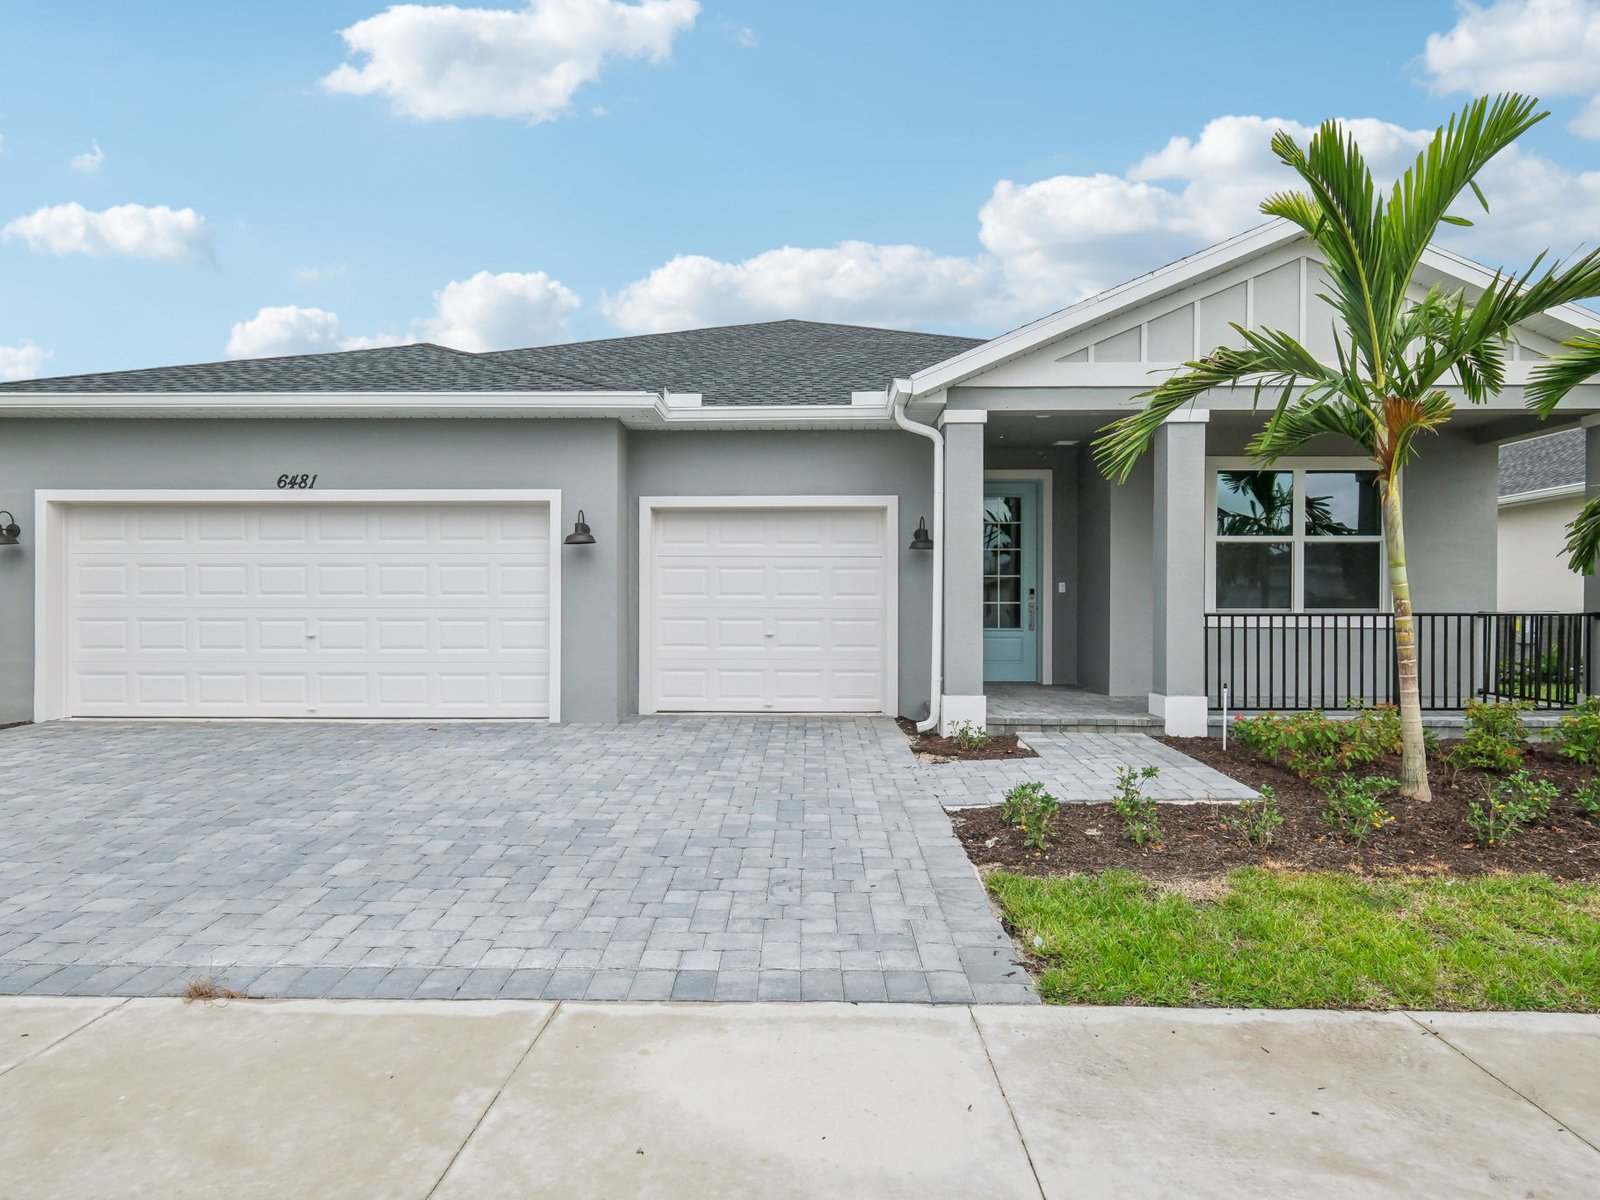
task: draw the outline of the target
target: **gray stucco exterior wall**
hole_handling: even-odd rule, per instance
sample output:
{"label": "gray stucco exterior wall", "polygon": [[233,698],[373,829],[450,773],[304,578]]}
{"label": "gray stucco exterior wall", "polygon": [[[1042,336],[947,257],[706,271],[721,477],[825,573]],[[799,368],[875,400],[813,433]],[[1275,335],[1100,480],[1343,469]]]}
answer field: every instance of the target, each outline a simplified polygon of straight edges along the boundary
{"label": "gray stucco exterior wall", "polygon": [[[591,547],[562,547],[562,717],[572,721],[611,721],[638,710],[638,500],[641,495],[730,495],[893,494],[900,498],[901,525],[931,510],[931,449],[926,441],[897,431],[847,432],[631,433],[616,420],[553,420],[242,420],[10,419],[0,425],[0,507],[15,511],[24,527],[23,543],[0,559],[0,611],[7,613],[8,635],[0,641],[0,722],[32,717],[34,610],[34,492],[41,489],[265,489],[283,472],[317,473],[319,490],[552,489],[561,491],[564,529],[583,508],[598,542]],[[899,693],[903,710],[921,716],[927,708],[931,555],[906,550],[907,529],[890,531],[899,571]]]}
{"label": "gray stucco exterior wall", "polygon": [[[906,548],[918,517],[925,514],[932,525],[938,518],[932,509],[932,444],[927,440],[902,431],[796,431],[728,432],[631,432],[627,439],[626,475],[630,572],[636,574],[639,557],[639,500],[645,497],[749,495],[893,495],[899,497],[899,527],[890,532],[890,547],[898,572],[898,689],[901,714],[920,718],[927,715],[930,665],[932,554]],[[635,578],[627,589],[627,651],[629,712],[638,709],[638,584]]]}

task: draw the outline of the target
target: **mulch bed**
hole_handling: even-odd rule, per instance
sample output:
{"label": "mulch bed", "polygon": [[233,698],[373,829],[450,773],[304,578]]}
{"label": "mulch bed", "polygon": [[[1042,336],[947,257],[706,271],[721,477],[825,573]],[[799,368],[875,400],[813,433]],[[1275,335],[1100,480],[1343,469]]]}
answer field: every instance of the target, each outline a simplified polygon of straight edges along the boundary
{"label": "mulch bed", "polygon": [[943,761],[975,761],[1031,758],[1040,757],[1014,734],[992,734],[982,745],[964,748],[956,738],[939,736],[933,733],[917,734],[915,722],[905,718],[898,718],[896,724],[911,741],[912,750],[917,754]]}
{"label": "mulch bed", "polygon": [[[1038,876],[1125,868],[1153,878],[1190,879],[1217,875],[1252,864],[1281,869],[1476,875],[1498,872],[1540,873],[1565,881],[1600,881],[1600,822],[1582,817],[1565,797],[1572,787],[1595,775],[1543,745],[1530,744],[1524,766],[1559,785],[1564,793],[1547,822],[1530,827],[1500,846],[1478,847],[1465,821],[1469,801],[1484,796],[1493,778],[1480,770],[1456,770],[1436,758],[1430,764],[1431,802],[1421,803],[1391,796],[1383,802],[1395,820],[1357,844],[1345,841],[1324,824],[1325,795],[1286,769],[1259,759],[1254,752],[1235,742],[1224,752],[1218,739],[1159,739],[1166,744],[1255,789],[1266,783],[1275,789],[1284,820],[1272,846],[1259,850],[1225,829],[1221,817],[1237,806],[1216,804],[1160,805],[1165,841],[1161,847],[1141,849],[1127,840],[1111,805],[1062,805],[1055,822],[1055,842],[1040,855],[1023,845],[1019,832],[1001,820],[997,806],[951,812],[950,819],[971,860],[981,869],[995,867]],[[1398,758],[1355,768],[1355,773],[1400,776]]]}

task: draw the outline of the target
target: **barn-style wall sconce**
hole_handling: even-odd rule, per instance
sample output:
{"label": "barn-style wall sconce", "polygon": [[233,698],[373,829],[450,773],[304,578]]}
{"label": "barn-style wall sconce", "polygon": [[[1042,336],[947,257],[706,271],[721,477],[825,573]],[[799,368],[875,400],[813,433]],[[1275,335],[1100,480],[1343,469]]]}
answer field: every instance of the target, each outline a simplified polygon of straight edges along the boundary
{"label": "barn-style wall sconce", "polygon": [[925,517],[919,518],[919,524],[915,531],[908,548],[917,551],[931,551],[935,546],[927,527]]}
{"label": "barn-style wall sconce", "polygon": [[575,522],[573,532],[564,539],[564,545],[590,545],[595,544],[596,540],[591,531],[591,527],[586,523],[584,511],[580,509]]}
{"label": "barn-style wall sconce", "polygon": [[0,547],[7,546],[14,546],[19,544],[20,527],[16,524],[13,514],[6,510],[0,510],[0,514],[6,519],[0,525]]}

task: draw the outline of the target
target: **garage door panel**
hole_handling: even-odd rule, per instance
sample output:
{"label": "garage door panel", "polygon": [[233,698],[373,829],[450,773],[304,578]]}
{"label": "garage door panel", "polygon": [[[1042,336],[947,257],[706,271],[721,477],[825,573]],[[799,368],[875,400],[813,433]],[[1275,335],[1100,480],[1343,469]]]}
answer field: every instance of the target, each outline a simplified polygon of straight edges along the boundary
{"label": "garage door panel", "polygon": [[797,507],[774,509],[661,510],[655,513],[650,588],[653,705],[665,711],[881,711],[887,706],[889,558],[883,509],[841,510]]}
{"label": "garage door panel", "polygon": [[551,560],[548,505],[444,505],[329,504],[274,511],[272,506],[172,506],[156,513],[110,506],[71,507],[67,521],[67,706],[73,716],[549,716]]}

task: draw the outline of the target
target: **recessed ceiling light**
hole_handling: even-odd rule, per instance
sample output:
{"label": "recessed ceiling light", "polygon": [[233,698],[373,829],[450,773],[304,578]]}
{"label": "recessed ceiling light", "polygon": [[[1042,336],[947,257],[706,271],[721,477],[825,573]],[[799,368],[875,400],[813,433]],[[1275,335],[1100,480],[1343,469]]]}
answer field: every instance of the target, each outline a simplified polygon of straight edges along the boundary
{"label": "recessed ceiling light", "polygon": [[1034,415],[1035,419],[1044,420],[1051,419],[1059,414],[1052,413],[1039,413]]}
{"label": "recessed ceiling light", "polygon": [[1052,443],[1054,446],[1073,446],[1079,444],[1079,441],[1075,439],[1069,439],[1065,440],[1058,440]]}

